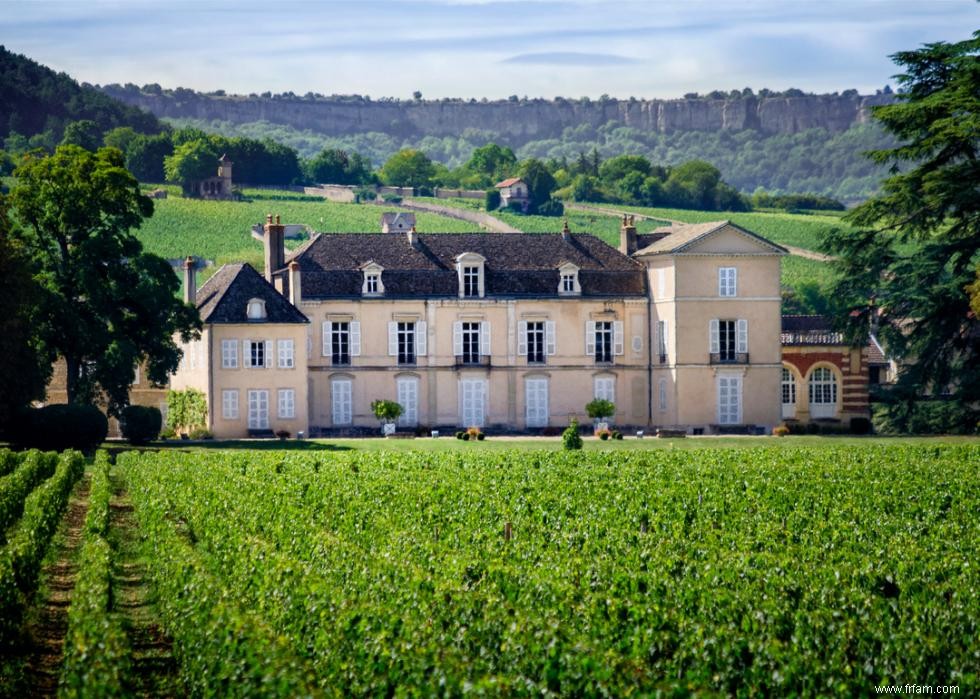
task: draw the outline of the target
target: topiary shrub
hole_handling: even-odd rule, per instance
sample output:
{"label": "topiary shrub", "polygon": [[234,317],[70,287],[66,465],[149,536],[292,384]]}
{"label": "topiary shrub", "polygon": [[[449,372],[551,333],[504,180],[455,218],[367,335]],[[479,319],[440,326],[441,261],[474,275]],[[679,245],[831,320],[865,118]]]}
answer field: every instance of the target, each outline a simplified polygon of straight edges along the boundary
{"label": "topiary shrub", "polygon": [[611,436],[612,440],[622,440],[623,438],[623,433],[618,430],[613,430]]}
{"label": "topiary shrub", "polygon": [[133,445],[143,445],[158,438],[162,425],[162,413],[157,407],[130,405],[123,410],[120,416],[120,428],[124,437]]}
{"label": "topiary shrub", "polygon": [[463,431],[456,431],[455,434],[455,438],[459,440],[464,440],[466,433]]}
{"label": "topiary shrub", "polygon": [[55,404],[36,409],[28,409],[20,412],[15,420],[15,432],[12,436],[14,444],[21,448],[35,448],[47,451],[61,451],[72,449],[88,452],[94,451],[105,439],[108,433],[108,419],[97,407],[86,405]]}
{"label": "topiary shrub", "polygon": [[562,434],[563,447],[567,450],[578,450],[582,449],[583,441],[579,430],[579,426],[577,420],[573,419],[569,425]]}
{"label": "topiary shrub", "polygon": [[501,201],[500,192],[495,188],[486,190],[485,196],[485,209],[489,212],[494,211],[500,207]]}
{"label": "topiary shrub", "polygon": [[484,441],[486,437],[485,433],[481,432],[477,434],[476,439],[479,441]]}

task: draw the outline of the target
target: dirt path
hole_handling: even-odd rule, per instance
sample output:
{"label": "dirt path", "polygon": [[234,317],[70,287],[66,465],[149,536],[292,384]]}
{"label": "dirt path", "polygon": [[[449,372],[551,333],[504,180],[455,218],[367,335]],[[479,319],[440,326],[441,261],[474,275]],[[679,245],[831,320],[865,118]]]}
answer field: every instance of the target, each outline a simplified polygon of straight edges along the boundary
{"label": "dirt path", "polygon": [[42,569],[34,602],[26,617],[24,657],[24,688],[28,696],[47,697],[56,695],[63,657],[63,649],[68,623],[68,613],[77,572],[77,561],[83,537],[82,531],[89,502],[90,477],[87,472],[75,487],[69,499],[66,512],[52,541],[52,548]]}
{"label": "dirt path", "polygon": [[495,217],[483,212],[473,211],[461,208],[427,202],[421,202],[411,198],[405,198],[398,206],[411,210],[433,213],[474,223],[492,232],[509,233],[520,233],[520,230]]}
{"label": "dirt path", "polygon": [[110,538],[116,557],[112,582],[114,611],[120,615],[122,625],[128,636],[131,653],[131,675],[126,679],[128,688],[134,696],[159,697],[181,695],[171,641],[159,625],[152,603],[150,586],[147,578],[146,565],[139,552],[137,528],[130,499],[118,474],[113,474],[113,496],[110,501]]}

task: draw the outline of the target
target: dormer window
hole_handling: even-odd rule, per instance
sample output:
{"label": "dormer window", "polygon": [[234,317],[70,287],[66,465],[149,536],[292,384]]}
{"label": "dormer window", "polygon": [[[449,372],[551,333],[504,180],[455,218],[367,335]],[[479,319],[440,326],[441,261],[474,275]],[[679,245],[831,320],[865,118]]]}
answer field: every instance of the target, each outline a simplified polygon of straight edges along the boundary
{"label": "dormer window", "polygon": [[559,280],[558,293],[563,296],[572,295],[581,295],[581,290],[578,274],[580,269],[572,263],[565,263],[559,267]]}
{"label": "dormer window", "polygon": [[459,295],[463,298],[482,298],[485,293],[485,280],[484,276],[485,266],[485,258],[475,253],[463,253],[456,258],[459,283]]}
{"label": "dormer window", "polygon": [[247,320],[263,320],[267,317],[266,313],[265,300],[254,298],[247,303]]}
{"label": "dormer window", "polygon": [[383,267],[373,262],[369,262],[361,267],[363,273],[362,294],[365,296],[381,296],[384,292],[384,288],[382,280]]}

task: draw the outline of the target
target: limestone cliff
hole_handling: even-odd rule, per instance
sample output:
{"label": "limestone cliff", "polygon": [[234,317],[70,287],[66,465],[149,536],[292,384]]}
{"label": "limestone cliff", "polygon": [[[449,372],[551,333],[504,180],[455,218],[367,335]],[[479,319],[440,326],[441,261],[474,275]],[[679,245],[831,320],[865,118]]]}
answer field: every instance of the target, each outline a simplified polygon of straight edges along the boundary
{"label": "limestone cliff", "polygon": [[107,85],[103,90],[124,102],[147,109],[159,117],[215,119],[237,123],[267,121],[334,136],[376,131],[404,138],[457,135],[470,128],[493,133],[512,144],[561,136],[562,129],[587,124],[597,127],[612,121],[641,130],[665,133],[694,130],[738,130],[751,129],[770,134],[790,134],[819,126],[835,133],[869,120],[871,105],[886,103],[894,98],[886,95],[864,96],[851,93],[840,95],[815,95],[657,100],[612,100],[592,101],[570,100],[469,101],[457,100],[429,101],[375,101],[357,97],[319,98],[206,95],[183,89],[153,93]]}

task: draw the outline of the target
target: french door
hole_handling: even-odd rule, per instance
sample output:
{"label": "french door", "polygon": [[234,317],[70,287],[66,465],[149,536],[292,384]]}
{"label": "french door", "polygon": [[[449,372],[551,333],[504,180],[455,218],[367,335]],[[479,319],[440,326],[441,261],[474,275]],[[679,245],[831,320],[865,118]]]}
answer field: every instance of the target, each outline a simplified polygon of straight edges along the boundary
{"label": "french door", "polygon": [[718,423],[722,425],[733,425],[740,424],[742,420],[742,377],[719,375],[717,379],[718,415]]}
{"label": "french door", "polygon": [[525,382],[526,427],[544,427],[548,425],[549,408],[548,403],[548,380],[544,378],[528,378]]}
{"label": "french door", "polygon": [[483,379],[464,379],[460,381],[462,427],[484,427],[486,419],[487,381]]}
{"label": "french door", "polygon": [[248,390],[248,429],[269,429],[269,390]]}

